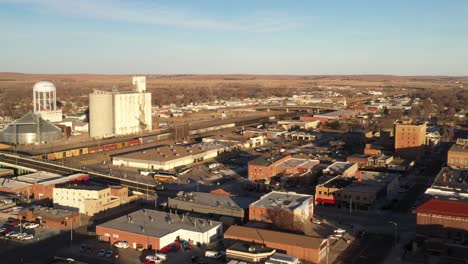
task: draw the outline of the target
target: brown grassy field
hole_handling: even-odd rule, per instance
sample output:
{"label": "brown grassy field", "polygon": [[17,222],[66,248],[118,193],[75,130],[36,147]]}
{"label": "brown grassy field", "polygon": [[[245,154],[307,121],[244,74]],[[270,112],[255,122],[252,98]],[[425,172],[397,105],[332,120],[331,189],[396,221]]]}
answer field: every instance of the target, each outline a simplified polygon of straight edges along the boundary
{"label": "brown grassy field", "polygon": [[[359,75],[345,76],[304,76],[282,75],[153,75],[147,75],[147,88],[152,95],[153,105],[163,105],[172,103],[183,104],[218,99],[231,100],[235,98],[241,99],[251,97],[263,98],[269,96],[289,96],[296,93],[323,90],[327,87],[341,88],[340,93],[350,99],[356,96],[356,92],[379,88],[390,94],[400,92],[402,87],[408,89],[405,93],[410,93],[413,88],[446,89],[460,89],[460,87],[468,87],[468,77],[420,76]],[[0,73],[0,116],[16,116],[25,112],[30,111],[32,103],[32,88],[35,82],[46,80],[53,82],[57,88],[57,96],[65,112],[72,111],[86,107],[88,102],[88,94],[95,89],[106,90],[116,89],[123,91],[131,89],[131,75],[64,74],[38,74]]]}

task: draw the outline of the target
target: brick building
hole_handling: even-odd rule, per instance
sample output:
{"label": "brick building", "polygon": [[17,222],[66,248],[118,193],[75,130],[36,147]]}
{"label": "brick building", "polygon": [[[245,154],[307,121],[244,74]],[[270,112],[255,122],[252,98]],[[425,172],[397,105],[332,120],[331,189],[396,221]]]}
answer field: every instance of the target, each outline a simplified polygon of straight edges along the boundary
{"label": "brick building", "polygon": [[427,127],[426,123],[414,123],[410,120],[405,121],[399,121],[395,122],[395,156],[404,157],[402,158],[414,160],[424,154],[426,141],[426,131]]}
{"label": "brick building", "polygon": [[418,236],[446,239],[465,242],[468,241],[468,202],[461,200],[457,201],[449,200],[440,200],[432,199],[414,210],[417,215],[417,226],[416,231]]}
{"label": "brick building", "polygon": [[176,239],[186,240],[190,240],[194,243],[209,243],[213,240],[222,236],[222,224],[219,222],[192,217],[185,214],[179,215],[169,212],[143,209],[96,226],[96,234],[100,240],[108,242],[112,244],[118,241],[124,240],[128,242],[131,248],[137,248],[138,243],[148,249],[158,250],[176,241]]}
{"label": "brick building", "polygon": [[449,149],[448,154],[447,161],[447,165],[451,167],[464,169],[468,169],[468,139],[458,139],[456,143]]}
{"label": "brick building", "polygon": [[248,163],[248,176],[250,180],[255,181],[264,180],[268,183],[272,178],[281,174],[281,176],[290,175],[290,176],[295,174],[300,175],[304,177],[304,182],[308,182],[307,177],[311,175],[306,175],[307,173],[312,171],[320,162],[318,160],[314,160],[299,158],[294,158],[289,155],[286,156],[276,155],[269,157],[260,157]]}
{"label": "brick building", "polygon": [[58,175],[60,174],[51,173],[43,171],[37,171],[29,174],[17,176],[13,178],[9,177],[4,177],[0,183],[0,191],[4,192],[17,194],[21,195],[25,197],[32,197],[37,200],[44,199],[53,199],[53,188],[57,185],[64,183],[71,182],[78,182],[85,181],[90,177],[86,174],[80,173],[66,176]]}
{"label": "brick building", "polygon": [[327,251],[328,240],[318,236],[308,236],[290,233],[274,231],[262,229],[240,226],[231,226],[224,234],[224,240],[238,240],[253,243],[257,243],[266,246],[266,247],[285,251],[288,255],[296,257],[303,261],[315,263],[319,263],[326,257]]}
{"label": "brick building", "polygon": [[17,218],[25,221],[38,222],[47,227],[63,229],[74,227],[72,228],[78,227],[81,225],[79,213],[67,210],[57,209],[38,206],[26,210],[18,213]]}
{"label": "brick building", "polygon": [[303,231],[305,223],[310,222],[313,216],[313,212],[314,200],[312,195],[300,194],[292,192],[281,192],[273,191],[264,195],[257,201],[249,205],[249,220],[273,224],[277,227],[282,229],[294,231]]}

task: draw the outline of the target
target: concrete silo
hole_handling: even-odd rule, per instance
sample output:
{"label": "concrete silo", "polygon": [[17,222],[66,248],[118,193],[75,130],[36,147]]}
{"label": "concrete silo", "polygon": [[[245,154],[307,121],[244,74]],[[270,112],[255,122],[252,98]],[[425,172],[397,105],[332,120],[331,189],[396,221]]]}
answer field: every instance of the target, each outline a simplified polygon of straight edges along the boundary
{"label": "concrete silo", "polygon": [[100,91],[96,90],[89,95],[89,132],[91,138],[101,138],[114,136],[113,103],[113,92]]}

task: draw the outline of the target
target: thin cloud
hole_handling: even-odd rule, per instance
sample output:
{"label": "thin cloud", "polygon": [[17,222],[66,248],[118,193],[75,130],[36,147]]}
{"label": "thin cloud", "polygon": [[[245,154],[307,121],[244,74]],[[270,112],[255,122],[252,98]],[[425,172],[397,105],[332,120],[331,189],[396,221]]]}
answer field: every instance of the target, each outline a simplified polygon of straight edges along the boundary
{"label": "thin cloud", "polygon": [[57,14],[63,16],[69,16],[94,19],[98,20],[117,21],[139,24],[159,25],[202,30],[229,31],[254,32],[274,32],[298,29],[304,26],[311,17],[298,17],[279,12],[266,12],[254,13],[246,16],[238,17],[228,21],[224,18],[218,18],[210,17],[200,14],[196,14],[189,10],[175,9],[152,3],[136,1],[132,1],[124,2],[112,0],[102,0],[98,1],[88,0],[0,0],[0,3],[5,3],[22,4],[34,9],[52,14]]}

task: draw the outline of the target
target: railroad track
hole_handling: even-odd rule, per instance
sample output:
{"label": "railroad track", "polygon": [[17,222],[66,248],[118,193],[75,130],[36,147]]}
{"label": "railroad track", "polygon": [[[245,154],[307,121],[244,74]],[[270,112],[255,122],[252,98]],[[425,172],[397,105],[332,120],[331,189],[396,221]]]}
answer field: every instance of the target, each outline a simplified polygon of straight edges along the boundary
{"label": "railroad track", "polygon": [[137,191],[147,195],[154,195],[155,191],[155,184],[153,184],[125,179],[120,178],[115,176],[103,174],[85,170],[81,170],[74,168],[56,164],[44,161],[39,161],[27,158],[6,154],[0,154],[0,162],[6,163],[12,165],[18,165],[24,167],[31,168],[36,170],[59,174],[64,176],[73,174],[78,173],[85,173],[89,175],[92,181],[104,184],[111,185],[120,185],[125,186],[134,191]]}

